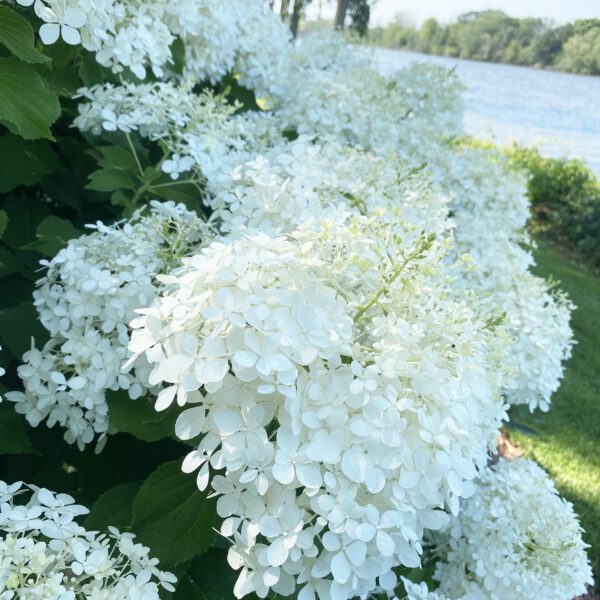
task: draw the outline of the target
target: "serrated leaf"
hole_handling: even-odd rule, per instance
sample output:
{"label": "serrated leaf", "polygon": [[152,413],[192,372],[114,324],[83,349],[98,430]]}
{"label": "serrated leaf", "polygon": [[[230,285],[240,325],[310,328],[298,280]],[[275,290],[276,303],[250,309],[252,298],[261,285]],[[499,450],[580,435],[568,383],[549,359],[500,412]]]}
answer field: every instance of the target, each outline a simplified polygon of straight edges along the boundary
{"label": "serrated leaf", "polygon": [[36,184],[45,176],[54,172],[59,164],[58,156],[47,141],[43,140],[28,141],[16,135],[8,134],[0,138],[0,163],[2,167],[0,171],[0,192],[4,193],[12,190],[22,185],[30,186]]}
{"label": "serrated leaf", "polygon": [[76,228],[70,221],[52,215],[47,217],[37,226],[36,233],[36,238],[34,241],[22,246],[20,249],[34,251],[49,257],[54,257],[62,248],[66,246],[69,240],[75,238],[80,237],[84,232]]}
{"label": "serrated leaf", "polygon": [[38,51],[35,47],[35,37],[33,29],[27,20],[11,8],[7,6],[0,6],[0,43],[6,47],[18,58],[28,63],[46,63],[50,62],[50,58]]}
{"label": "serrated leaf", "polygon": [[140,488],[141,482],[128,482],[117,485],[100,496],[91,508],[90,512],[85,521],[85,527],[89,530],[105,530],[109,525],[124,530],[128,529],[131,524],[133,516],[133,503],[135,496]]}
{"label": "serrated leaf", "polygon": [[123,189],[134,189],[134,185],[132,180],[128,173],[119,169],[101,169],[91,174],[89,178],[89,183],[86,185],[86,189],[102,192],[114,192]]}
{"label": "serrated leaf", "polygon": [[5,401],[0,404],[0,454],[36,454],[38,453],[32,444],[27,434],[22,420],[16,412],[12,403]]}
{"label": "serrated leaf", "polygon": [[8,127],[11,132],[19,135],[28,140],[44,138],[53,140],[49,127],[56,121],[61,111],[58,97],[50,91],[41,77],[35,70],[21,62],[8,58],[0,58],[0,121]]}
{"label": "serrated leaf", "polygon": [[1,240],[6,230],[8,223],[9,220],[8,215],[5,210],[0,210],[0,238]]}
{"label": "serrated leaf", "polygon": [[173,411],[166,411],[160,412],[155,411],[152,404],[143,398],[131,400],[126,392],[108,391],[107,400],[112,425],[120,432],[128,433],[143,441],[151,442],[169,438],[174,436],[175,421],[177,414]]}
{"label": "serrated leaf", "polygon": [[216,513],[216,503],[214,499],[208,499],[206,492],[200,492],[196,486],[195,477],[182,473],[180,459],[162,465],[144,482],[134,501],[133,522],[132,529],[144,544],[152,548],[153,554],[165,565],[176,565],[204,553],[212,543],[216,534],[213,528],[217,526],[219,519]]}

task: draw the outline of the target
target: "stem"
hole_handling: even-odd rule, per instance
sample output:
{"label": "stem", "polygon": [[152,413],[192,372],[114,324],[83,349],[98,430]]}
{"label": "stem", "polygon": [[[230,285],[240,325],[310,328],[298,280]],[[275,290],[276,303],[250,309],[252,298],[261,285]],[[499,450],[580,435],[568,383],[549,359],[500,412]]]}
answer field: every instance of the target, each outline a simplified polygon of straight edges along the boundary
{"label": "stem", "polygon": [[129,133],[125,133],[129,146],[133,155],[139,171],[142,178],[144,177],[144,172],[140,161],[130,136]]}

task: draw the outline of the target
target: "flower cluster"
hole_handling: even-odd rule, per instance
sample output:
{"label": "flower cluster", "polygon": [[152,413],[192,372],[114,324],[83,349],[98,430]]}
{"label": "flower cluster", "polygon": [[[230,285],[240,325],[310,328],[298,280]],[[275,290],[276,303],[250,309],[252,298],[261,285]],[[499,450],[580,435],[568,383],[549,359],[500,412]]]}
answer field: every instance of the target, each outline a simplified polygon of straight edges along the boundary
{"label": "flower cluster", "polygon": [[482,467],[503,414],[499,370],[505,344],[465,305],[444,297],[441,265],[445,250],[428,235],[411,243],[413,226],[376,214],[370,217],[340,217],[302,228],[286,239],[256,233],[213,243],[196,256],[183,259],[183,268],[164,278],[165,292],[134,321],[130,351],[151,363],[150,384],[164,384],[155,406],[161,411],[175,402],[186,408],[177,419],[176,434],[185,441],[202,435],[197,448],[183,461],[184,472],[196,471],[200,490],[210,483],[219,496],[217,511],[225,519],[221,531],[234,542],[229,558],[232,566],[242,569],[235,590],[239,596],[255,591],[263,598],[270,589],[285,595],[300,587],[303,599],[319,596],[344,599],[397,585],[393,568],[399,565],[418,566],[423,528],[438,529],[448,520],[442,506],[457,511],[459,497],[470,494],[477,467]]}
{"label": "flower cluster", "polygon": [[383,215],[409,223],[420,229],[440,234],[449,228],[447,213],[447,199],[432,186],[428,178],[390,154],[386,158],[341,144],[333,140],[322,142],[304,136],[293,142],[276,144],[262,152],[255,158],[232,169],[218,180],[210,182],[213,194],[207,199],[215,218],[220,220],[220,230],[231,236],[239,236],[243,231],[254,230],[273,234],[290,233],[308,221],[317,222],[347,211],[365,215],[384,209]]}
{"label": "flower cluster", "polygon": [[174,591],[175,576],[158,569],[158,560],[149,557],[149,549],[136,542],[132,534],[122,533],[111,527],[107,534],[87,531],[77,523],[76,518],[89,512],[85,507],[74,504],[74,499],[66,494],[55,494],[46,489],[17,482],[9,485],[0,480],[0,596],[1,600],[50,598],[64,600],[82,600],[87,597],[102,600],[158,600],[160,587],[168,591]]}
{"label": "flower cluster", "polygon": [[179,86],[169,83],[141,84],[125,83],[119,86],[109,84],[80,89],[77,96],[86,100],[79,104],[79,114],[73,124],[83,131],[90,131],[95,134],[118,131],[126,133],[138,132],[142,137],[162,143],[167,157],[162,163],[162,169],[176,180],[184,171],[194,171],[207,177],[211,181],[237,164],[254,156],[262,147],[266,148],[283,139],[278,126],[270,115],[258,113],[233,114],[240,108],[236,105],[229,105],[220,97],[207,92],[199,95],[192,92],[190,84]]}
{"label": "flower cluster", "polygon": [[370,67],[365,53],[346,45],[346,55],[356,54],[354,59],[345,57],[339,38],[319,36],[315,40],[320,57],[301,44],[294,54],[295,73],[290,75],[288,93],[274,112],[284,127],[291,127],[306,135],[317,135],[328,144],[331,136],[388,156],[390,151],[413,166],[424,164],[443,194],[448,196],[453,217],[457,255],[469,253],[474,269],[463,271],[454,284],[461,294],[466,289],[477,291],[485,310],[505,311],[507,326],[514,340],[510,359],[515,377],[506,382],[506,393],[510,402],[548,409],[551,395],[557,389],[563,374],[563,363],[570,355],[573,342],[569,321],[572,306],[564,295],[553,293],[551,287],[528,272],[534,261],[531,252],[521,246],[529,242],[524,230],[529,211],[525,177],[509,167],[506,160],[496,152],[461,148],[446,139],[462,132],[461,87],[455,75],[437,67],[419,64],[400,71],[391,78],[383,77]]}
{"label": "flower cluster", "polygon": [[[156,77],[163,77],[174,61],[172,46],[177,37],[183,41],[185,50],[185,65],[184,76],[216,82],[229,73],[235,73],[242,85],[266,95],[281,93],[280,83],[287,71],[289,45],[289,32],[279,18],[262,3],[251,0],[188,0],[176,2],[167,2],[163,0],[16,0],[22,6],[34,6],[36,15],[45,23],[38,30],[44,44],[53,44],[61,37],[67,44],[76,45],[81,44],[86,50],[94,52],[98,63],[119,73],[128,68],[138,79],[145,79],[148,67]],[[280,50],[274,53],[264,52],[264,39]]]}
{"label": "flower cluster", "polygon": [[506,315],[505,322],[514,339],[509,359],[517,375],[505,391],[509,402],[517,404],[528,404],[531,410],[537,407],[548,410],[552,393],[557,389],[564,370],[563,363],[570,355],[573,342],[569,322],[572,305],[561,292],[553,292],[550,285],[528,271],[535,261],[526,246],[529,242],[524,230],[529,211],[529,204],[525,194],[526,184],[523,174],[511,170],[504,158],[494,151],[471,149],[455,149],[450,157],[433,165],[432,169],[450,195],[454,221],[457,252],[468,252],[475,268],[465,272],[456,283],[460,289],[476,290],[485,304],[490,307],[495,306]]}
{"label": "flower cluster", "polygon": [[127,357],[128,325],[137,307],[149,304],[157,294],[155,276],[177,265],[179,258],[196,245],[206,233],[206,224],[181,205],[153,202],[149,214],[138,213],[130,221],[112,226],[97,223],[92,234],[73,240],[50,261],[42,262],[47,269],[47,275],[39,280],[33,299],[41,321],[50,334],[50,339],[41,350],[34,347],[23,356],[24,364],[17,370],[24,384],[24,392],[11,392],[6,395],[34,427],[46,420],[49,427],[58,424],[66,429],[65,439],[82,447],[98,436],[103,439],[110,427],[105,390],[125,389],[134,400],[147,392],[146,377],[141,373],[121,371]]}
{"label": "flower cluster", "polygon": [[[581,535],[582,531],[571,504],[560,498],[552,481],[536,463],[526,459],[519,459],[514,462],[503,460],[485,471],[479,483],[477,492],[463,503],[459,516],[452,519],[443,542],[448,543],[444,558],[437,564],[434,578],[440,582],[440,591],[452,598],[459,598],[499,600],[511,597],[527,600],[565,600],[585,593],[587,584],[592,584],[592,574]],[[440,552],[446,547],[442,542]]]}

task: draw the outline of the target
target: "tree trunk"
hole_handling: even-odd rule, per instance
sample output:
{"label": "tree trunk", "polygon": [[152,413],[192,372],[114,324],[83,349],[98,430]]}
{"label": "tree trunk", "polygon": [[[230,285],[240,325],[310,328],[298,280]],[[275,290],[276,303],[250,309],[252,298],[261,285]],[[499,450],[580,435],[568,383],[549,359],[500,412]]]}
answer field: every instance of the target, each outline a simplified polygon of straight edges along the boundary
{"label": "tree trunk", "polygon": [[294,38],[297,37],[302,8],[303,0],[295,0],[290,24],[290,29]]}
{"label": "tree trunk", "polygon": [[334,24],[334,29],[343,29],[345,21],[348,4],[348,0],[337,0],[337,7]]}
{"label": "tree trunk", "polygon": [[287,18],[289,7],[290,0],[282,0],[281,3],[280,9],[280,13],[283,19]]}

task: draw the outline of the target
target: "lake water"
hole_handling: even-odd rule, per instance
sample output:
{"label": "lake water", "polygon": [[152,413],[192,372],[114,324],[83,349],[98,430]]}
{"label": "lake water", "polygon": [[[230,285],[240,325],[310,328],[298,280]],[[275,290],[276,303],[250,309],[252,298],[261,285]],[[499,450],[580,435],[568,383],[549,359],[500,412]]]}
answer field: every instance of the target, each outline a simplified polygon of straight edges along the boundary
{"label": "lake water", "polygon": [[484,138],[491,138],[499,143],[517,142],[524,145],[537,145],[545,155],[583,158],[600,175],[600,77],[591,77],[506,65],[434,56],[394,50],[376,49],[376,56],[382,72],[388,74],[415,61],[430,62],[448,67],[456,67],[459,76],[467,88],[465,95],[465,133]]}

